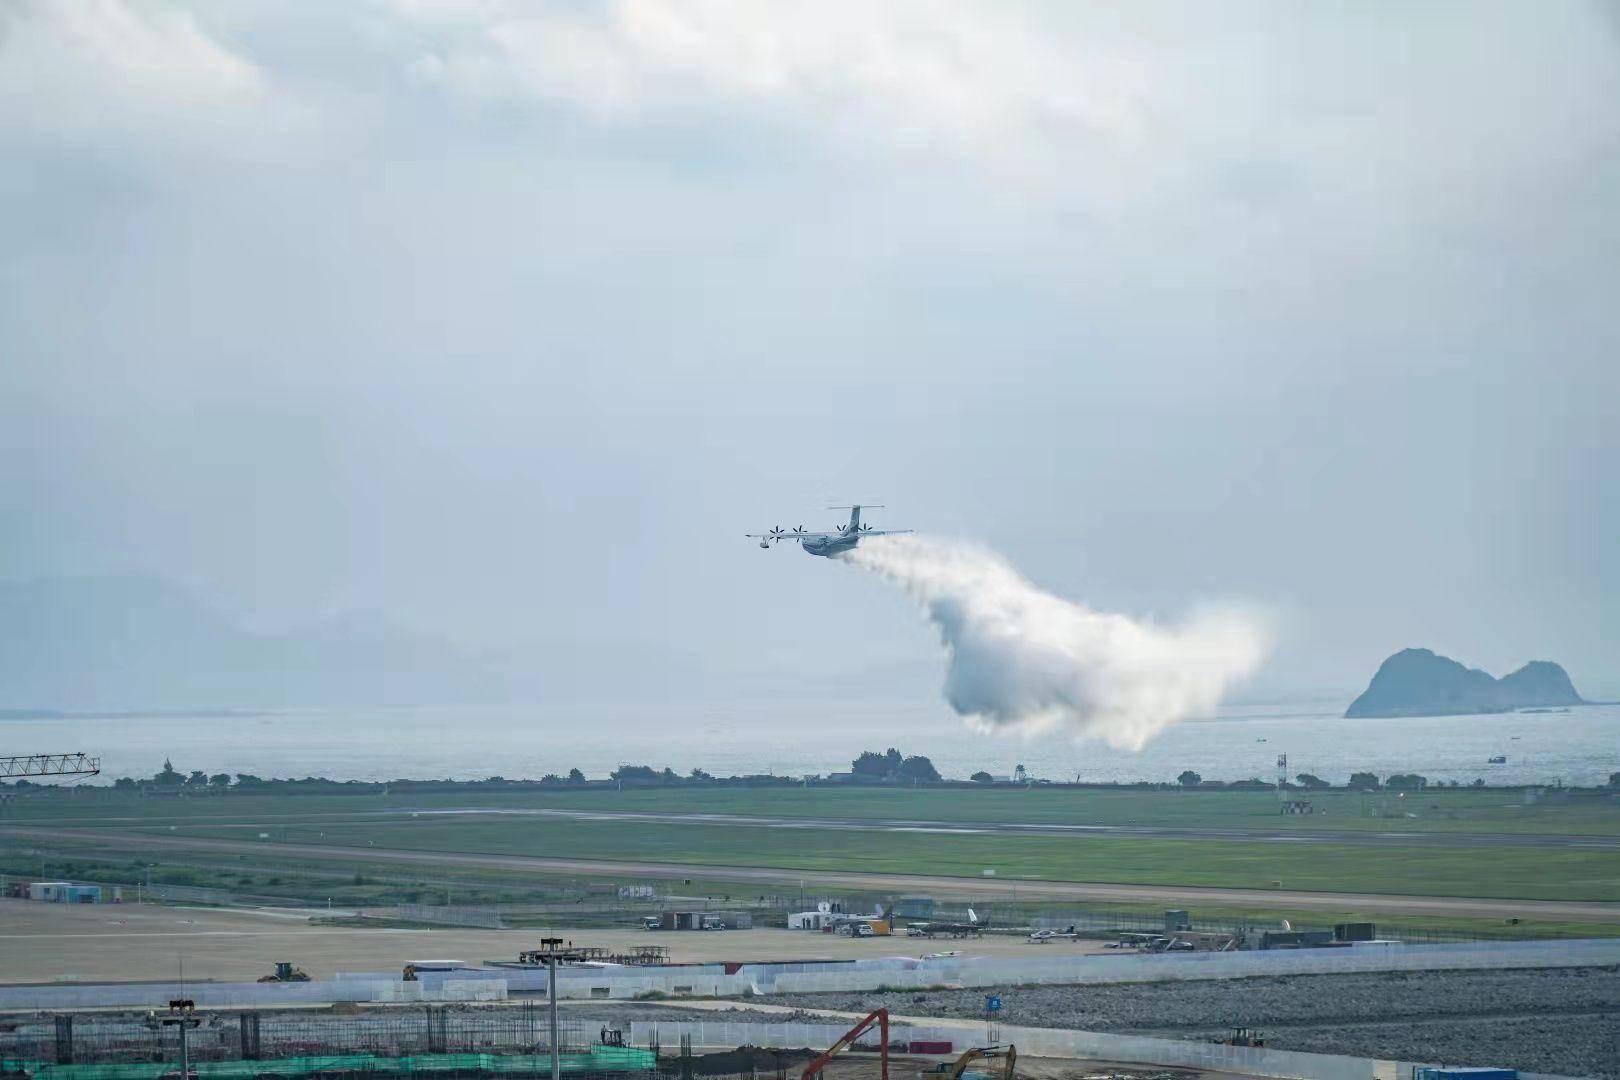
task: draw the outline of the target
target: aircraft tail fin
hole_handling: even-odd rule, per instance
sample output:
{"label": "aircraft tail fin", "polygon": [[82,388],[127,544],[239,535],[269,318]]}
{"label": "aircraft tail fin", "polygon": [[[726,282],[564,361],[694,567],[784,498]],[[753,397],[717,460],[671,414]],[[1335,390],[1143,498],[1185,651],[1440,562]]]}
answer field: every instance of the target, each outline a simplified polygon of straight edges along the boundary
{"label": "aircraft tail fin", "polygon": [[881,504],[854,504],[828,507],[828,509],[850,509],[850,516],[845,531],[858,531],[861,526],[861,509],[866,508],[883,508]]}

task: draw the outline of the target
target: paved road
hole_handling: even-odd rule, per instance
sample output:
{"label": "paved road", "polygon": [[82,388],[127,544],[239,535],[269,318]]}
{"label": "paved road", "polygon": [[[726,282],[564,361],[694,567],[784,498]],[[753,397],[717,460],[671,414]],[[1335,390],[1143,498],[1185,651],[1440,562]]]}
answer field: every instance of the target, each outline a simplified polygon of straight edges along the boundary
{"label": "paved road", "polygon": [[1436,915],[1501,919],[1511,917],[1620,923],[1620,903],[1318,892],[969,878],[957,877],[581,859],[277,843],[253,839],[238,840],[135,834],[128,831],[31,827],[0,827],[0,838],[101,841],[125,849],[271,853],[291,859],[334,859],[352,864],[358,858],[370,863],[600,875],[626,875],[795,886],[812,879],[818,887],[841,886],[871,891],[933,893],[964,898],[985,897],[1005,899],[1013,892],[1022,899],[1081,900],[1096,902],[1149,902],[1178,906],[1202,903],[1285,908],[1352,910],[1363,913]]}

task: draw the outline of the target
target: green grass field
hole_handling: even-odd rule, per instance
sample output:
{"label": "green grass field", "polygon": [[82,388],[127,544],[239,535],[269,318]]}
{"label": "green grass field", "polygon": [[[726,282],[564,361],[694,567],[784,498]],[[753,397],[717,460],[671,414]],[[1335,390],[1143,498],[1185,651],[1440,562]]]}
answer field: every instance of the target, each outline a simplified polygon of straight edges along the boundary
{"label": "green grass field", "polygon": [[1088,838],[917,832],[872,832],[471,815],[264,823],[260,825],[194,824],[161,828],[165,834],[254,840],[263,831],[272,842],[675,863],[703,866],[742,866],[978,877],[991,868],[999,878],[1250,888],[1280,887],[1299,890],[1550,899],[1620,900],[1620,856],[1613,851],[1543,848],[1534,846],[1462,847],[1100,837]]}
{"label": "green grass field", "polygon": [[[255,840],[262,831],[278,842],[675,863],[978,877],[993,868],[998,878],[1122,883],[1359,892],[1620,901],[1620,852],[1524,844],[1474,845],[1332,842],[1331,837],[1372,831],[1435,834],[1620,835],[1620,798],[1600,795],[1526,805],[1518,790],[1445,790],[1406,795],[1333,792],[1313,794],[1318,814],[1282,817],[1270,792],[1035,788],[1024,789],[714,788],[507,792],[478,791],[340,796],[234,794],[158,799],[105,789],[16,798],[0,823],[73,825]],[[1329,837],[1307,843],[1236,837],[1056,836],[814,828],[814,821],[1123,825],[1265,831]],[[808,827],[561,818],[521,813],[542,808],[611,812],[736,814],[803,821]],[[512,813],[430,814],[429,810],[516,811]]]}
{"label": "green grass field", "polygon": [[360,817],[404,809],[490,808],[734,814],[798,819],[909,820],[949,823],[1087,824],[1242,829],[1308,833],[1354,831],[1489,832],[1558,835],[1620,835],[1620,796],[1583,796],[1567,801],[1526,805],[1517,790],[1445,789],[1408,794],[1335,792],[1311,793],[1317,814],[1280,817],[1273,793],[1069,788],[924,789],[796,787],[792,788],[716,788],[394,794],[327,796],[231,794],[222,797],[148,798],[103,790],[17,799],[2,820],[91,824],[270,821],[290,817]]}

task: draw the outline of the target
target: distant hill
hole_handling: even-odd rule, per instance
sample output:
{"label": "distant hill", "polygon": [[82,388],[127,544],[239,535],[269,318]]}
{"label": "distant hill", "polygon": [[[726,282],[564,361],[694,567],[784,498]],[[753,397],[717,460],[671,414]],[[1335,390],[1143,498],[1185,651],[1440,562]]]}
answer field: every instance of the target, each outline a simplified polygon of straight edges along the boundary
{"label": "distant hill", "polygon": [[1345,714],[1346,718],[1451,715],[1506,712],[1517,708],[1585,704],[1561,665],[1548,661],[1534,661],[1500,679],[1427,649],[1408,648],[1393,655],[1383,662],[1366,690],[1352,702]]}
{"label": "distant hill", "polygon": [[145,576],[113,575],[0,583],[0,707],[19,709],[117,710],[465,703],[506,700],[507,675],[446,643],[416,635],[371,614],[316,621],[281,633],[256,633],[171,582]]}

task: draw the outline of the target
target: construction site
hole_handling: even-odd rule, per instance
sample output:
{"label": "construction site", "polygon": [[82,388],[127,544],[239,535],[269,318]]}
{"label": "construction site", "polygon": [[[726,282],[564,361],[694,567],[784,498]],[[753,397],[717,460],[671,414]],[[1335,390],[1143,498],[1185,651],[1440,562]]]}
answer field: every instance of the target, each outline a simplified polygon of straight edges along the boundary
{"label": "construction site", "polygon": [[[1445,1061],[1504,1063],[1526,1076],[1616,1076],[1610,1049],[1620,1032],[1620,941],[1537,941],[1247,949],[1153,947],[1191,931],[1102,935],[934,920],[885,927],[885,936],[838,928],[668,931],[417,929],[332,923],[291,909],[221,909],[179,904],[99,904],[0,899],[0,933],[12,943],[0,975],[0,1056],[8,1073],[68,1080],[149,1080],[176,1074],[185,1030],[188,1076],[247,1077],[429,1072],[533,1076],[558,1075],[786,1075],[838,1040],[851,1020],[877,1012],[889,1030],[861,1031],[827,1075],[876,1075],[886,1046],[905,1075],[936,1072],[975,1048],[1018,1048],[997,1061],[1024,1076],[1313,1076],[1353,1080]],[[963,934],[975,936],[929,943],[921,934]]]}
{"label": "construction site", "polygon": [[149,1013],[67,1014],[6,1023],[0,1031],[0,1058],[8,1073],[68,1080],[154,1080],[183,1075],[208,1078],[406,1076],[538,1078],[563,1074],[582,1080],[690,1080],[701,1078],[886,1080],[890,1077],[935,1076],[942,1080],[1000,1080],[1092,1076],[1135,1078],[1241,1075],[1115,1066],[1087,1074],[1066,1062],[1018,1056],[1016,1045],[956,1046],[949,1040],[915,1038],[878,1009],[839,1033],[836,1025],[775,1025],[779,1033],[818,1036],[838,1032],[825,1047],[745,1045],[720,1049],[698,1045],[681,1020],[696,1014],[671,1009],[661,1022],[630,1022],[623,1017],[639,1010],[580,1010],[551,1023],[545,1006],[393,1008],[339,1013],[252,1011],[206,1013],[183,1001]]}

